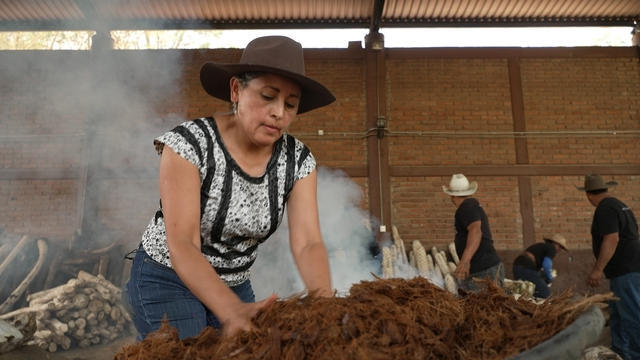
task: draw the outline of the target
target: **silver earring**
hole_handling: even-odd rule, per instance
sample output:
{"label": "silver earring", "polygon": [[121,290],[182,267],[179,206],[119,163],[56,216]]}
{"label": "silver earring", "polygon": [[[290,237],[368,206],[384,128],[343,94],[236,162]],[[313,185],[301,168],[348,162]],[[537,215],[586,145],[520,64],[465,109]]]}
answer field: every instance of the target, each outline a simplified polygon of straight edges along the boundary
{"label": "silver earring", "polygon": [[233,102],[232,105],[232,111],[234,116],[238,114],[238,106],[237,102]]}

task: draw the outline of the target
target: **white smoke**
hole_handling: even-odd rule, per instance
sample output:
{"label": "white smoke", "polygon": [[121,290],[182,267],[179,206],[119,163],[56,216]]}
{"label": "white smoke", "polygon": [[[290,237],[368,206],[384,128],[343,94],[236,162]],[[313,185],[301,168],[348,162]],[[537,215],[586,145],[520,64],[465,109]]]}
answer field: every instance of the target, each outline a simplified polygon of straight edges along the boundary
{"label": "white smoke", "polygon": [[[333,287],[340,294],[346,293],[352,285],[364,280],[374,280],[372,273],[380,275],[380,264],[370,253],[369,246],[375,242],[375,236],[370,227],[368,213],[359,207],[362,199],[362,189],[341,171],[318,167],[318,205],[321,231],[328,253]],[[304,285],[299,275],[290,251],[288,224],[285,211],[285,218],[276,232],[258,248],[258,257],[252,269],[251,282],[258,301],[274,293],[283,298],[304,290]]]}

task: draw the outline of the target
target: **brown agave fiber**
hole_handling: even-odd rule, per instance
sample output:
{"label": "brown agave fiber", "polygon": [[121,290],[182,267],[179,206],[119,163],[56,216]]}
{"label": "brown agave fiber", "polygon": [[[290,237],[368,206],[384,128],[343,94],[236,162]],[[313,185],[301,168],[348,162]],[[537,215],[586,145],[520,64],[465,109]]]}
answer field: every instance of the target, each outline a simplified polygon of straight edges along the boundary
{"label": "brown agave fiber", "polygon": [[255,329],[230,338],[222,338],[216,330],[207,327],[198,337],[179,340],[177,331],[165,322],[159,330],[149,335],[144,341],[124,347],[115,356],[115,360],[178,359],[271,359],[275,360],[326,359],[336,360],[343,359],[502,359],[522,352],[553,336],[572,322],[591,305],[613,298],[612,294],[602,294],[577,299],[569,290],[538,305],[525,299],[517,300],[489,282],[480,292],[454,295],[437,287],[424,278],[417,277],[411,280],[397,279],[382,279],[356,284],[350,290],[348,297],[321,298],[313,295],[294,297],[277,302],[254,318]]}

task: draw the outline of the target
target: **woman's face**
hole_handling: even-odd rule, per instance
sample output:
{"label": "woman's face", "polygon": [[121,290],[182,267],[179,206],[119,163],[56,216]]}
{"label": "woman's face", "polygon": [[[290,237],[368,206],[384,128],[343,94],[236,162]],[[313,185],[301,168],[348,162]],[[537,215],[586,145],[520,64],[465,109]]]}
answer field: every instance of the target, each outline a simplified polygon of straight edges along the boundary
{"label": "woman's face", "polygon": [[231,78],[231,100],[237,103],[237,113],[236,120],[251,142],[259,146],[270,146],[279,138],[297,116],[298,109],[301,93],[299,85],[293,81],[281,76],[272,74],[265,74],[249,81],[244,88],[239,79]]}

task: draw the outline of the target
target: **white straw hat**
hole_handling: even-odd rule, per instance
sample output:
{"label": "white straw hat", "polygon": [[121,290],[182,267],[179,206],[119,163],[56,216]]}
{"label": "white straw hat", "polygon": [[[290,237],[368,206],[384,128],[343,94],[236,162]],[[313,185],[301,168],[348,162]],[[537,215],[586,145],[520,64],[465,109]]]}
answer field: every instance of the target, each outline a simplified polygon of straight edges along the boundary
{"label": "white straw hat", "polygon": [[478,185],[476,181],[470,183],[466,177],[462,174],[453,174],[448,187],[442,186],[444,192],[452,196],[468,196],[473,194],[477,191]]}
{"label": "white straw hat", "polygon": [[557,233],[550,236],[543,236],[543,240],[546,240],[554,242],[558,244],[563,250],[568,251],[567,246],[567,241],[565,237],[562,235]]}

